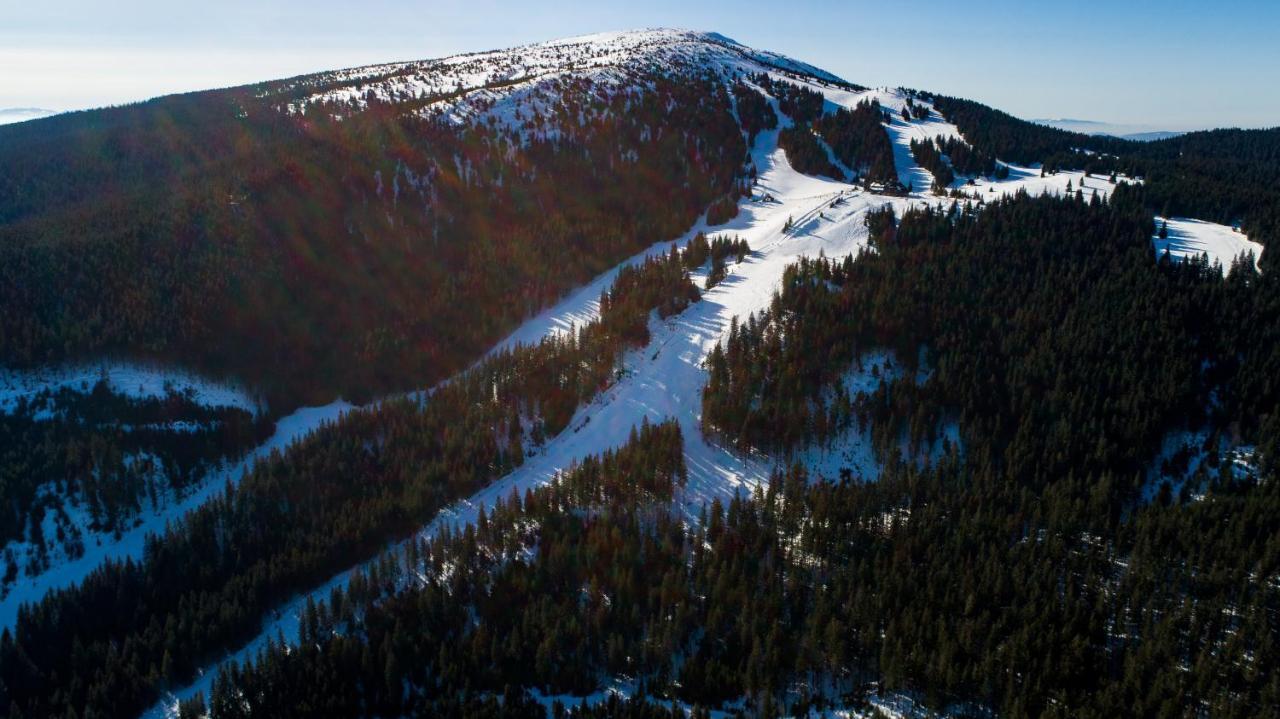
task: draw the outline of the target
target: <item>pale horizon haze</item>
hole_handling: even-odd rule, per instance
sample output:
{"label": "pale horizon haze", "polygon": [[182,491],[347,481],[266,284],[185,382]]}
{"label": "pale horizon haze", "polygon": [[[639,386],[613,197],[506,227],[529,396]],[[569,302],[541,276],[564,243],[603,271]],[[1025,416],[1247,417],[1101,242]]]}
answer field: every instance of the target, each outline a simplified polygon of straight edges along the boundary
{"label": "pale horizon haze", "polygon": [[768,3],[753,0],[693,4],[658,0],[646,3],[566,2],[551,4],[502,2],[496,0],[340,3],[330,0],[259,2],[235,0],[189,7],[153,0],[128,0],[109,5],[85,0],[16,4],[0,12],[0,108],[42,108],[61,111],[128,103],[170,93],[216,88],[364,64],[429,58],[512,46],[605,30],[670,27],[720,32],[750,46],[775,51],[809,62],[858,84],[913,87],[977,100],[1027,119],[1074,118],[1110,123],[1137,131],[1280,126],[1280,94],[1273,89],[1280,72],[1280,3],[1234,0],[1209,4],[1192,2],[1106,3],[1084,0],[1065,5],[996,1],[974,6],[924,0],[908,4],[881,1]]}

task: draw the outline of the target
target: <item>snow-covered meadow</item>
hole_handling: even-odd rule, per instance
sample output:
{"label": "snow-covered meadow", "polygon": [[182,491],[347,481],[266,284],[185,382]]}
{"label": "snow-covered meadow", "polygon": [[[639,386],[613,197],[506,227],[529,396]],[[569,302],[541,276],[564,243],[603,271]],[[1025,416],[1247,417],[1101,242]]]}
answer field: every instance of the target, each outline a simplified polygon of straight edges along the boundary
{"label": "snow-covered meadow", "polygon": [[[1156,216],[1156,235],[1151,239],[1157,259],[1167,251],[1171,257],[1179,260],[1194,259],[1206,254],[1210,264],[1220,265],[1224,274],[1229,273],[1235,260],[1239,257],[1252,253],[1256,267],[1263,251],[1263,245],[1250,239],[1237,228],[1196,219],[1172,217],[1166,218]],[[1161,239],[1159,235],[1161,226],[1167,227],[1167,237]]]}

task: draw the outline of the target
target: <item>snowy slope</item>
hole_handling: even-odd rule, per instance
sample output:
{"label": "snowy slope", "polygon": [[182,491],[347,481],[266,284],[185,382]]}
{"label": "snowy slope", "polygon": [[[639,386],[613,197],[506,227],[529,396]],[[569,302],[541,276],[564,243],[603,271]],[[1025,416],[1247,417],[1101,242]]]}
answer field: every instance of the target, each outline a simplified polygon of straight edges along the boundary
{"label": "snowy slope", "polygon": [[[931,103],[915,97],[903,90],[887,88],[861,89],[850,87],[836,87],[808,78],[782,75],[771,71],[773,77],[806,87],[825,95],[828,113],[839,107],[852,108],[865,100],[875,100],[890,113],[891,121],[884,126],[892,143],[899,182],[906,187],[912,187],[912,197],[929,197],[934,178],[931,172],[916,164],[910,150],[910,142],[946,138],[965,139],[957,127],[944,119]],[[1069,188],[1082,190],[1087,200],[1095,194],[1103,198],[1108,197],[1115,186],[1106,178],[1085,176],[1082,171],[1063,171],[1042,177],[1039,165],[1020,166],[1001,162],[1009,169],[1009,176],[1004,180],[958,177],[950,188],[963,190],[975,198],[989,200],[1023,191],[1033,195],[1048,194],[1063,195]],[[928,119],[904,121],[901,112],[908,100],[931,109]],[[1130,178],[1118,176],[1116,182],[1135,182]]]}
{"label": "snowy slope", "polygon": [[[732,319],[766,309],[786,267],[801,257],[840,257],[866,247],[867,233],[863,220],[867,211],[891,203],[900,214],[908,205],[937,201],[919,193],[910,199],[870,194],[848,183],[796,173],[777,144],[778,129],[759,134],[751,157],[759,173],[753,196],[740,202],[738,216],[723,225],[709,228],[703,220],[674,241],[682,245],[700,231],[741,236],[749,242],[753,252],[742,264],[729,264],[729,276],[683,312],[663,321],[651,320],[651,343],[626,355],[624,377],[576,413],[566,429],[512,473],[470,497],[445,509],[417,534],[430,537],[447,527],[464,526],[498,498],[544,484],[578,460],[625,444],[632,428],[646,418],[653,422],[674,418],[682,427],[689,480],[676,499],[677,509],[694,522],[702,505],[752,489],[766,481],[779,460],[761,455],[746,456],[705,440],[700,429],[701,392],[707,376],[702,364],[712,347],[727,334]],[[175,689],[145,715],[151,717],[174,716],[178,700],[209,689],[219,663],[249,660],[272,638],[296,641],[300,615],[307,599],[324,600],[334,586],[344,586],[360,566],[339,573],[319,587],[296,597],[264,621],[260,635],[205,670],[193,685]],[[540,338],[588,322],[598,316],[598,297],[618,273],[616,267],[526,323],[498,346],[535,342]],[[839,443],[800,454],[800,459],[828,477],[847,465],[858,476],[873,478],[877,470],[867,439],[851,432]],[[1026,189],[1030,193],[1063,191],[1070,180],[1075,188],[1084,175],[1072,172],[1040,179],[1038,170],[1024,168],[1007,179],[981,185],[993,197]],[[900,108],[907,96],[893,91],[858,91],[812,83],[833,106],[853,106],[873,92],[887,108]],[[853,373],[845,380],[852,386],[870,391],[880,379]],[[663,241],[627,261],[624,266],[670,248],[671,241]],[[908,155],[899,158],[899,174],[923,172]],[[1087,188],[1106,196],[1111,184],[1093,178]],[[884,367],[889,357],[874,354],[865,367]],[[940,134],[948,130],[938,122],[918,132]],[[903,123],[903,133],[917,132]],[[789,219],[794,229],[782,232]]]}
{"label": "snowy slope", "polygon": [[[431,112],[469,114],[518,91],[528,91],[542,81],[571,76],[589,77],[606,82],[619,82],[639,71],[693,68],[723,71],[771,69],[810,76],[826,82],[843,84],[836,76],[791,58],[746,47],[720,34],[668,29],[653,29],[590,34],[501,50],[465,54],[438,59],[379,65],[319,74],[277,84],[263,94],[289,98],[287,105],[292,112],[306,112],[321,103],[336,102],[365,106],[371,98],[382,102],[411,103],[418,100]],[[302,99],[292,99],[299,92],[306,94]]]}
{"label": "snowy slope", "polygon": [[[1157,258],[1168,251],[1172,257],[1180,259],[1195,258],[1207,254],[1210,264],[1221,264],[1223,274],[1228,274],[1235,258],[1253,252],[1255,267],[1263,251],[1263,246],[1259,243],[1249,240],[1245,234],[1229,226],[1195,219],[1155,217],[1157,235],[1151,240]],[[1161,239],[1158,235],[1161,224],[1167,222],[1167,238]]]}
{"label": "snowy slope", "polygon": [[[75,585],[106,560],[141,559],[147,536],[163,531],[167,525],[208,501],[239,481],[259,459],[281,450],[325,423],[337,421],[352,406],[340,399],[321,407],[304,407],[277,421],[274,433],[261,445],[241,459],[212,472],[185,494],[163,498],[158,504],[145,506],[136,519],[134,526],[118,535],[88,529],[88,513],[82,506],[70,504],[64,508],[83,530],[84,552],[80,557],[55,557],[48,568],[31,577],[23,573],[0,599],[0,630],[12,628],[16,622],[18,610],[22,603],[37,601],[49,592]],[[18,557],[20,567],[35,549],[29,542],[10,542],[4,549]]]}
{"label": "snowy slope", "polygon": [[925,192],[933,185],[933,174],[915,164],[910,148],[911,141],[928,141],[939,137],[963,139],[957,127],[945,121],[937,111],[927,102],[920,101],[916,103],[931,108],[928,119],[906,121],[900,116],[908,96],[901,91],[882,88],[863,93],[864,97],[876,99],[882,106],[891,111],[891,121],[886,128],[893,144],[895,164],[898,169],[899,183],[918,192]]}

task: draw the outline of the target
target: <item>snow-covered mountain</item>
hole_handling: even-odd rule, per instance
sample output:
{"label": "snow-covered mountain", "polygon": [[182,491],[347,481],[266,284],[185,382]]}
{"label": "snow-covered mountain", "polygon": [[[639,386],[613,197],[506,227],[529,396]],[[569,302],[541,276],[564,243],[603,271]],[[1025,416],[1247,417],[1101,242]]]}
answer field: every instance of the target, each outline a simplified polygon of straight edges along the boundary
{"label": "snow-covered mountain", "polygon": [[[626,352],[611,382],[574,411],[566,429],[530,446],[517,466],[468,496],[457,497],[413,532],[378,539],[388,551],[464,528],[506,497],[543,487],[580,461],[623,446],[642,422],[674,421],[681,429],[688,480],[677,492],[672,506],[692,525],[711,502],[726,502],[766,486],[773,471],[796,462],[818,477],[875,479],[883,469],[866,430],[856,424],[830,441],[785,456],[736,450],[703,433],[701,398],[708,379],[707,358],[744,318],[766,312],[788,268],[801,259],[846,257],[870,250],[869,214],[890,206],[900,217],[911,209],[950,203],[979,212],[992,200],[1021,194],[1071,196],[1100,201],[1139,179],[992,157],[996,172],[954,173],[954,180],[937,182],[933,170],[948,171],[955,156],[924,167],[917,147],[942,140],[958,154],[976,148],[935,96],[897,88],[866,88],[795,59],[745,46],[718,33],[655,29],[589,35],[507,49],[346,69],[253,85],[253,105],[233,95],[242,116],[269,114],[305,134],[315,124],[333,128],[365,113],[433,122],[482,137],[443,160],[395,146],[369,163],[341,167],[344,179],[360,188],[351,205],[386,224],[382,234],[357,232],[350,214],[337,216],[348,224],[342,248],[362,257],[410,245],[417,254],[447,254],[450,238],[430,235],[431,224],[413,225],[406,204],[437,221],[443,188],[464,187],[479,196],[542,170],[526,157],[501,164],[527,146],[553,146],[571,135],[589,137],[593,123],[655,89],[659,78],[704,79],[725,100],[735,152],[729,163],[731,213],[703,212],[693,223],[595,265],[609,267],[527,318],[476,360],[553,337],[567,337],[601,317],[601,298],[622,272],[704,235],[741,238],[752,251],[714,283],[707,264],[691,271],[700,296],[681,312],[649,321],[647,342]],[[0,591],[0,629],[16,625],[20,605],[76,585],[108,561],[144,560],[147,538],[234,489],[256,461],[288,449],[292,443],[358,409],[335,396],[328,405],[284,413],[270,437],[235,461],[224,462],[179,494],[146,502],[123,528],[104,529],[89,521],[83,500],[49,490],[49,502],[65,504],[42,524],[2,548],[18,576]],[[789,131],[810,131],[784,107],[783,86],[817,99],[819,117],[850,114],[861,107],[880,107],[871,126],[888,147],[899,184],[869,181],[841,159],[829,138],[810,133],[841,176],[816,176],[798,171],[781,138]],[[298,641],[308,605],[345,586],[373,561],[367,558],[354,565],[322,569],[323,582],[298,586],[287,602],[261,614],[261,627],[248,641],[221,648],[190,682],[163,683],[164,694],[147,715],[175,716],[179,701],[209,690],[220,666],[250,660],[272,640]],[[1238,252],[1262,250],[1228,226],[1178,219],[1152,245],[1179,258],[1206,252],[1226,266]],[[10,412],[41,391],[87,384],[95,373],[92,366],[71,371],[6,371],[0,374],[0,412]],[[879,348],[865,353],[841,378],[849,394],[872,393],[888,383],[913,379],[893,350]],[[258,406],[242,388],[195,377],[187,368],[170,371],[198,403]],[[165,370],[138,371],[125,363],[99,371],[117,384],[148,385],[150,397],[166,384]],[[946,421],[933,444],[902,453],[907,461],[923,464],[961,441],[957,422]],[[757,132],[746,131],[745,109],[733,93],[740,88],[759,96],[772,125]],[[47,552],[35,538],[63,534],[72,523],[80,554]],[[531,205],[590,203],[591,197],[557,195],[554,189],[527,201]],[[709,154],[706,137],[691,135],[681,150],[693,156]],[[236,218],[245,195],[226,192],[217,199]],[[1109,132],[1077,121],[1038,121],[1084,132]],[[643,141],[677,129],[656,124],[641,129]],[[430,403],[431,387],[393,393]],[[475,165],[467,149],[499,147]],[[306,270],[315,258],[300,251],[288,257]],[[487,160],[500,168],[483,177],[475,167]],[[492,219],[482,209],[465,217],[476,224]],[[902,696],[877,697],[888,711]],[[455,276],[477,276],[478,269],[466,264]],[[602,232],[594,224],[580,234],[589,239]],[[454,303],[468,302],[462,281]],[[631,157],[600,159],[624,167]],[[362,342],[375,346],[382,338],[371,332]],[[914,381],[925,382],[930,368],[921,367]],[[362,405],[375,412],[385,398]]]}
{"label": "snow-covered mountain", "polygon": [[[829,444],[789,458],[744,455],[707,440],[700,431],[701,394],[707,375],[703,360],[735,321],[765,310],[787,267],[801,258],[840,257],[867,248],[866,212],[890,204],[900,213],[910,206],[930,203],[933,176],[912,159],[910,141],[963,136],[934,110],[929,119],[908,121],[899,116],[908,101],[929,106],[902,89],[866,89],[798,61],[744,47],[715,34],[661,30],[587,36],[492,53],[343,71],[301,84],[316,91],[289,105],[292,112],[314,112],[332,100],[363,106],[371,96],[390,103],[459,86],[469,90],[423,108],[449,118],[512,120],[533,103],[554,103],[558,79],[581,74],[605,83],[625,83],[629,73],[641,68],[686,66],[732,76],[763,72],[821,94],[829,112],[873,99],[891,112],[884,125],[892,143],[900,181],[918,189],[908,197],[880,194],[850,182],[804,175],[795,170],[778,144],[779,129],[761,133],[751,149],[750,164],[758,173],[750,196],[739,201],[737,217],[717,226],[702,220],[679,237],[664,238],[525,323],[494,349],[499,350],[569,332],[599,317],[601,292],[608,288],[620,269],[687,243],[699,233],[741,237],[750,244],[753,254],[684,313],[652,325],[649,344],[627,354],[625,376],[575,413],[568,428],[526,459],[523,466],[478,493],[447,508],[416,535],[420,540],[464,527],[503,498],[541,487],[577,462],[623,445],[638,424],[676,418],[682,429],[690,478],[675,502],[692,522],[704,506],[764,486],[779,462],[800,461],[818,475],[834,479],[844,470],[871,479],[880,471],[867,435],[855,429]],[[1071,186],[1091,196],[1107,197],[1116,183],[1070,170],[1045,176],[1036,168],[1011,166],[1007,179],[961,178],[955,184],[986,200],[1021,192],[1062,194]],[[340,573],[312,591],[300,595],[264,624],[260,635],[227,658],[234,661],[249,659],[277,635],[295,639],[306,602],[321,599],[359,574],[358,566]],[[866,356],[862,370],[851,371],[845,382],[855,391],[870,391],[899,376],[899,360],[887,352]],[[192,685],[174,690],[146,716],[173,716],[179,700],[209,690],[217,668],[211,665]],[[768,100],[781,129],[793,125],[774,97]],[[706,270],[695,273],[695,281],[705,287]],[[945,435],[955,441],[954,426]]]}
{"label": "snow-covered mountain", "polygon": [[[552,117],[571,94],[643,93],[652,91],[653,78],[660,76],[709,76],[718,84],[756,73],[773,73],[832,93],[837,102],[852,103],[872,96],[899,110],[905,96],[895,91],[866,91],[820,69],[774,53],[749,48],[719,34],[663,29],[587,35],[503,50],[467,54],[438,59],[368,66],[261,84],[252,91],[269,108],[299,120],[323,113],[339,118],[369,109],[372,103],[396,113],[443,119],[455,127],[497,126],[516,137],[554,139],[559,130],[539,120]],[[20,604],[80,581],[104,560],[141,557],[146,537],[217,495],[228,482],[234,486],[255,461],[294,442],[352,407],[333,395],[321,407],[295,407],[276,420],[277,430],[255,450],[210,472],[195,486],[171,493],[162,491],[131,512],[126,529],[99,527],[82,498],[53,492],[48,497],[64,510],[46,515],[39,530],[1,547],[17,571],[0,589],[0,625],[12,626]],[[164,397],[163,386],[196,387],[195,400],[211,408],[229,404],[253,405],[249,401],[226,402],[226,397],[244,397],[240,387],[197,376],[182,366],[167,372],[154,366],[103,360],[0,374],[0,412],[13,412],[20,400],[63,388],[88,390],[100,376],[128,378],[113,383],[116,388],[141,397]],[[379,176],[377,194],[394,206],[413,193],[434,202],[431,169],[398,163],[392,176]],[[572,295],[587,306],[565,305],[545,310],[559,328],[593,319],[599,288],[616,270],[592,281],[586,293]],[[551,330],[533,319],[499,346],[535,341]],[[789,193],[775,188],[770,217],[798,207],[776,201]],[[69,537],[68,546],[44,547],[45,537]],[[651,252],[667,247],[674,238],[656,238]],[[839,195],[843,186],[821,189],[823,197]],[[774,131],[769,152],[778,154]],[[458,175],[466,180],[471,174],[464,166]]]}
{"label": "snow-covered mountain", "polygon": [[667,29],[651,29],[584,35],[501,50],[464,54],[438,59],[367,66],[314,75],[273,85],[264,95],[288,97],[290,111],[303,112],[320,104],[335,103],[363,107],[372,101],[409,104],[424,100],[421,111],[428,114],[460,107],[481,105],[509,96],[525,94],[542,83],[569,76],[589,77],[613,85],[644,71],[690,69],[727,73],[770,69],[801,74],[823,81],[844,84],[840,78],[806,63],[773,53],[752,49],[717,33]]}

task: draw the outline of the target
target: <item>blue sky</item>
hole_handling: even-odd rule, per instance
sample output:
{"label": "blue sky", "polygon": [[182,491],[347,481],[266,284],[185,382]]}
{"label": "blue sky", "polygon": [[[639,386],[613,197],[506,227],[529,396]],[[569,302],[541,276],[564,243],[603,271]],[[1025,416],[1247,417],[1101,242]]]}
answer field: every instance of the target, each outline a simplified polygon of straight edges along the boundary
{"label": "blue sky", "polygon": [[0,9],[0,108],[25,106],[70,109],[131,101],[171,92],[223,86],[380,61],[427,58],[603,30],[663,26],[716,30],[751,46],[787,53],[861,84],[915,87],[976,99],[1028,118],[1073,117],[1171,129],[1232,126],[1280,126],[1280,2],[1259,0],[1136,2],[1117,0],[951,2],[880,0],[794,2],[651,0],[624,3],[571,1],[554,3],[465,0],[339,2],[335,0],[224,0],[191,6],[172,0],[58,0],[51,2],[4,0]]}

